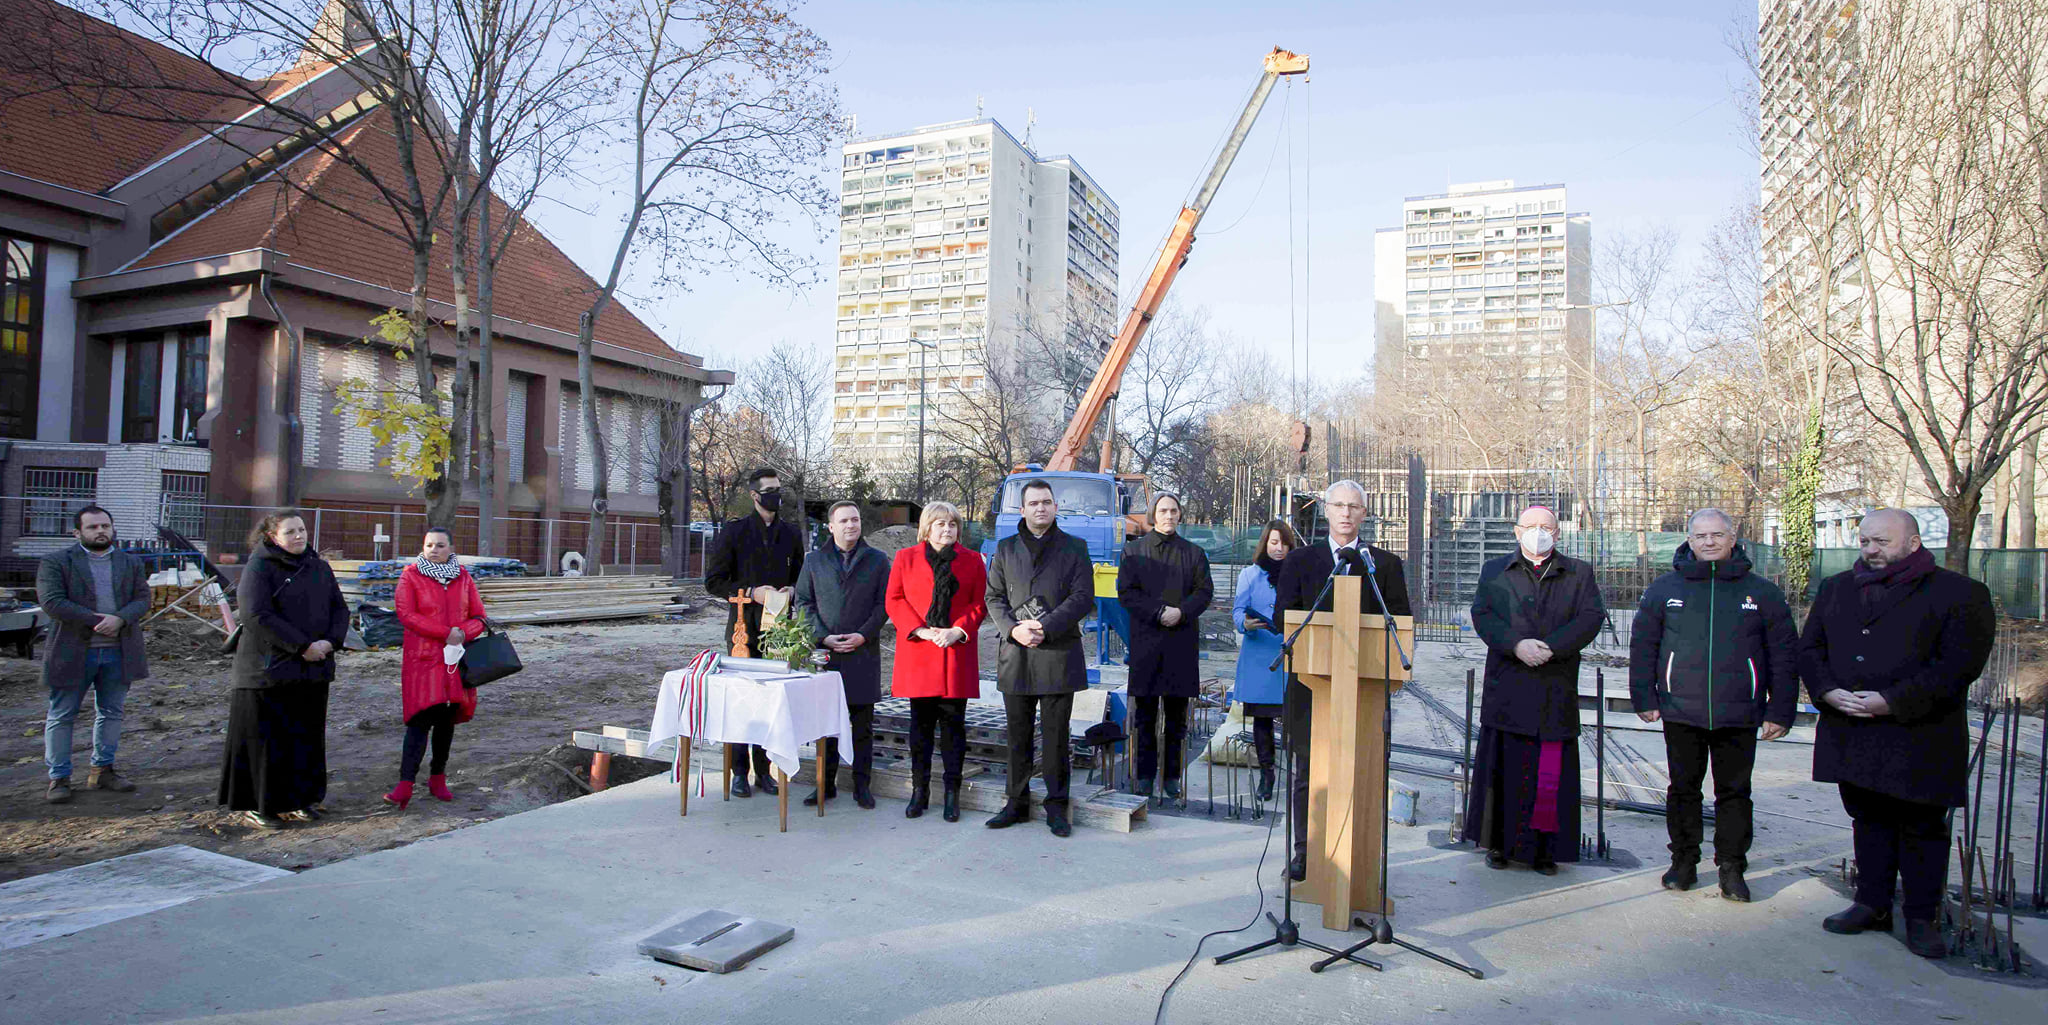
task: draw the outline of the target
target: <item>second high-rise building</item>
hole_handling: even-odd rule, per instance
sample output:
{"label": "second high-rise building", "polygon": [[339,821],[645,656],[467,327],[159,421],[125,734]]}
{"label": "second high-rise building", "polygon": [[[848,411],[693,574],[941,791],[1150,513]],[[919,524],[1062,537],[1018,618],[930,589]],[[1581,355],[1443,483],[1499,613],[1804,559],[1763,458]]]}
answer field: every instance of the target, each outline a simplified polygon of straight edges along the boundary
{"label": "second high-rise building", "polygon": [[[1117,206],[1071,156],[1040,157],[992,119],[972,119],[850,141],[844,146],[832,418],[834,449],[840,461],[860,460],[877,469],[907,471],[916,461],[920,360],[930,404],[971,401],[981,385],[984,339],[1003,340],[1019,331],[1082,321],[1114,331],[1119,231]],[[934,417],[927,416],[929,452],[941,449]]]}

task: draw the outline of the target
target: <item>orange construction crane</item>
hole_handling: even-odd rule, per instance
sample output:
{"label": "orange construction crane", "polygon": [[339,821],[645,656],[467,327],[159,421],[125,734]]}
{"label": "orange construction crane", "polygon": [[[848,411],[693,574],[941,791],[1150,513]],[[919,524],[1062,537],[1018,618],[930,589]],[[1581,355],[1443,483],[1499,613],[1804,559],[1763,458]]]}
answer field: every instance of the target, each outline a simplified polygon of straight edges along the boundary
{"label": "orange construction crane", "polygon": [[[1307,74],[1310,58],[1276,47],[1263,61],[1263,75],[1193,200],[1182,209],[1161,249],[1150,276],[1082,399],[1067,429],[1045,466],[1046,471],[1072,471],[1081,447],[1106,412],[1113,409],[1123,374],[1144,334],[1158,312],[1193,243],[1195,231],[1254,124],[1276,81],[1282,76]],[[1104,435],[1099,466],[1102,473],[1113,473],[1114,423]]]}

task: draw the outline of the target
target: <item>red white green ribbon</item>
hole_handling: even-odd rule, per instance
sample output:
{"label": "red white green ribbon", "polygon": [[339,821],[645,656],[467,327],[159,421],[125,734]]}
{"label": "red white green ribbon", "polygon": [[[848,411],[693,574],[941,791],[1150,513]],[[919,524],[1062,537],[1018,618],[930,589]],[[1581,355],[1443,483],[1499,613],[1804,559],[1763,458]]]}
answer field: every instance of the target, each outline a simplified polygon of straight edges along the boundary
{"label": "red white green ribbon", "polygon": [[[715,672],[720,661],[720,655],[713,649],[705,649],[692,659],[680,676],[678,695],[678,716],[687,737],[700,738],[705,731],[707,715],[706,697],[708,678]],[[684,770],[681,765],[684,746],[679,738],[676,747],[676,753],[669,782],[684,782]],[[698,775],[699,797],[705,796],[704,772],[700,768]]]}

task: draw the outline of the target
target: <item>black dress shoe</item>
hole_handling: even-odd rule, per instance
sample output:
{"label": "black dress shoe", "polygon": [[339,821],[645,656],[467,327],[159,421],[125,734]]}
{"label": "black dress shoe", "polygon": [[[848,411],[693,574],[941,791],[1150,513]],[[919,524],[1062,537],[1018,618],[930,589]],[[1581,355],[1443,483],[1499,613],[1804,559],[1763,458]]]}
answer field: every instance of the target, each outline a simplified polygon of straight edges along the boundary
{"label": "black dress shoe", "polygon": [[1911,952],[1924,958],[1935,959],[1945,958],[1949,952],[1940,929],[1933,919],[1922,920],[1906,919],[1906,945]]}
{"label": "black dress shoe", "polygon": [[[814,790],[812,794],[807,796],[802,800],[802,804],[807,807],[815,806],[819,803],[820,797],[820,791]],[[836,790],[828,789],[823,792],[823,799],[828,801],[836,798]]]}
{"label": "black dress shoe", "polygon": [[1697,884],[1697,862],[1674,862],[1661,878],[1661,885],[1665,890],[1688,891]]}
{"label": "black dress shoe", "polygon": [[1725,864],[1719,867],[1719,884],[1722,897],[1728,900],[1747,903],[1751,901],[1751,894],[1744,877],[1744,866]]}
{"label": "black dress shoe", "polygon": [[1295,882],[1305,881],[1306,875],[1306,862],[1305,853],[1298,852],[1290,858],[1287,868],[1288,875]]}
{"label": "black dress shoe", "polygon": [[1134,781],[1133,786],[1133,792],[1138,795],[1149,798],[1154,794],[1154,784],[1152,780],[1148,778],[1146,779]]}
{"label": "black dress shoe", "polygon": [[752,791],[745,776],[738,776],[733,779],[730,790],[733,797],[745,799],[752,797]]}
{"label": "black dress shoe", "polygon": [[1164,796],[1170,800],[1179,800],[1182,795],[1182,787],[1180,779],[1166,779],[1163,784]]}
{"label": "black dress shoe", "polygon": [[950,822],[957,822],[960,817],[959,795],[960,789],[959,784],[949,784],[945,786],[943,810],[942,814],[945,821]]}
{"label": "black dress shoe", "polygon": [[1559,865],[1553,860],[1546,859],[1537,861],[1532,865],[1534,871],[1545,876],[1556,876],[1559,871]]}
{"label": "black dress shoe", "polygon": [[1029,820],[1029,805],[1023,801],[1012,801],[1004,806],[1002,810],[985,822],[985,827],[993,829],[1001,829]]}
{"label": "black dress shoe", "polygon": [[905,811],[905,817],[914,819],[922,816],[928,807],[929,801],[929,785],[913,785],[913,791]]}
{"label": "black dress shoe", "polygon": [[763,794],[769,796],[776,796],[779,791],[779,787],[775,780],[769,777],[759,777],[755,783],[755,787]]}
{"label": "black dress shoe", "polygon": [[1271,767],[1261,768],[1256,794],[1258,802],[1269,802],[1273,800],[1274,782],[1274,771]]}
{"label": "black dress shoe", "polygon": [[1888,910],[1882,912],[1858,903],[1824,920],[1823,927],[1828,932],[1845,935],[1851,935],[1869,931],[1891,932],[1893,924],[1892,915]]}
{"label": "black dress shoe", "polygon": [[867,780],[856,780],[854,786],[854,800],[857,806],[864,810],[871,810],[876,807],[876,803]]}
{"label": "black dress shoe", "polygon": [[1490,869],[1503,870],[1509,866],[1509,859],[1503,852],[1488,849],[1486,853],[1486,864]]}
{"label": "black dress shoe", "polygon": [[1068,818],[1064,804],[1048,803],[1045,807],[1046,818],[1050,831],[1056,836],[1062,838],[1070,837],[1072,833],[1072,828]]}

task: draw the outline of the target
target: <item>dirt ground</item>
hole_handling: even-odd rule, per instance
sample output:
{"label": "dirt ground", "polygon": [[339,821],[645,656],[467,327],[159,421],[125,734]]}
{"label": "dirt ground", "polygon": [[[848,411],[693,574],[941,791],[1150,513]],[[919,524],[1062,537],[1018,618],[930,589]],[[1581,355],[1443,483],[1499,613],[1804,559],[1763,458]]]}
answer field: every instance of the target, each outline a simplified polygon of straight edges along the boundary
{"label": "dirt ground", "polygon": [[[91,757],[91,710],[82,710],[74,733],[74,801],[57,807],[45,803],[46,773],[41,752],[45,696],[38,662],[0,656],[0,736],[8,737],[0,770],[0,882],[178,843],[294,870],[345,859],[587,793],[588,754],[566,747],[572,730],[609,724],[644,727],[652,713],[654,689],[661,675],[714,641],[723,626],[723,614],[704,606],[684,617],[513,628],[526,671],[483,689],[477,717],[457,728],[448,774],[455,801],[443,804],[421,790],[403,813],[380,800],[396,781],[402,737],[397,650],[342,653],[329,705],[327,818],[274,833],[237,822],[215,805],[227,704],[227,657],[217,654],[217,640],[179,627],[150,627],[151,677],[133,687],[117,765],[139,785],[132,795],[85,789]],[[614,783],[656,772],[653,763],[621,758],[613,767]]]}

